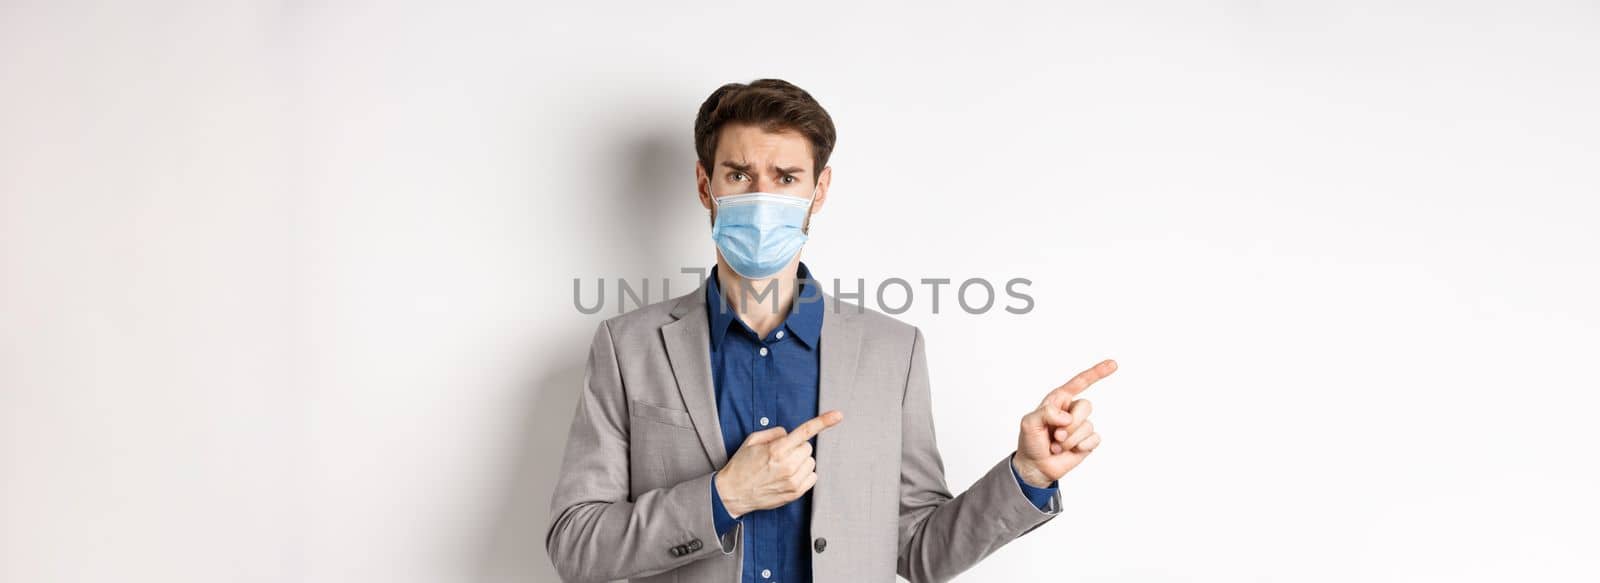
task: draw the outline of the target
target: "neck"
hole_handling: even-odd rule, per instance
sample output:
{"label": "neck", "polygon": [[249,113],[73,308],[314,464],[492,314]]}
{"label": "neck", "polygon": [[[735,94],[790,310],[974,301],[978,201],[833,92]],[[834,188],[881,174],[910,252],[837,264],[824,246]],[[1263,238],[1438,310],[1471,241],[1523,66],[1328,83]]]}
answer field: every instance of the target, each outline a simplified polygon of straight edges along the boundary
{"label": "neck", "polygon": [[743,322],[763,338],[782,323],[791,309],[796,297],[796,284],[799,260],[798,256],[777,274],[767,278],[757,279],[746,278],[731,269],[719,254],[717,274],[719,288],[724,299]]}

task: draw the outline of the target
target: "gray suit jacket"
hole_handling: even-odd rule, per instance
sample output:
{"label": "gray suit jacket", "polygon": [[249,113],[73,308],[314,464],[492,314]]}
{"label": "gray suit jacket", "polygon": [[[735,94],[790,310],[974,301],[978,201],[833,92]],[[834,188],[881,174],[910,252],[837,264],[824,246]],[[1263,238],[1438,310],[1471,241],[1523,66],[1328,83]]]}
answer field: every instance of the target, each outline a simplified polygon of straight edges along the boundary
{"label": "gray suit jacket", "polygon": [[[709,359],[709,330],[703,283],[695,292],[605,320],[596,331],[557,486],[552,496],[546,548],[558,572],[567,581],[739,582],[744,529],[737,525],[719,540],[714,529],[709,487],[715,471],[728,462],[720,429]],[[819,411],[842,410],[846,420],[817,436],[811,531],[813,575],[817,582],[895,581],[896,573],[914,582],[950,580],[1010,541],[1034,529],[1061,512],[1059,492],[1043,512],[1025,497],[1010,470],[1010,451],[960,497],[950,495],[935,440],[923,338],[919,329],[882,314],[823,295],[826,306],[820,344]]]}

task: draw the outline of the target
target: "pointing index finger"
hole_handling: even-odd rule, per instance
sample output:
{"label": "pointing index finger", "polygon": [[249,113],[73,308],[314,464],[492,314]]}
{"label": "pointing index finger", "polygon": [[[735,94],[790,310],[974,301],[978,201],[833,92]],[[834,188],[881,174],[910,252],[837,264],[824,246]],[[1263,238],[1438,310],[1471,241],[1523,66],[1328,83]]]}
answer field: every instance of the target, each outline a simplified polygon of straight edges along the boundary
{"label": "pointing index finger", "polygon": [[830,410],[799,425],[793,430],[779,439],[784,449],[796,447],[818,434],[842,421],[843,413],[836,410]]}
{"label": "pointing index finger", "polygon": [[1075,376],[1066,383],[1054,390],[1053,393],[1059,393],[1064,392],[1068,395],[1075,396],[1081,393],[1094,383],[1114,373],[1119,368],[1114,360],[1106,359]]}

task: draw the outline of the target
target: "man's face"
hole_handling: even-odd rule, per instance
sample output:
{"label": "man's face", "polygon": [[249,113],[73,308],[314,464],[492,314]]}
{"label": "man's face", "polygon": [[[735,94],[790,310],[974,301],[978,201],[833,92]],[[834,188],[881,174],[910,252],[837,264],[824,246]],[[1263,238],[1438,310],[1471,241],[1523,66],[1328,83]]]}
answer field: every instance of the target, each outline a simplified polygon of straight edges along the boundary
{"label": "man's face", "polygon": [[790,195],[810,199],[814,186],[817,193],[810,212],[819,211],[826,198],[831,167],[815,173],[811,144],[802,134],[792,130],[766,132],[753,125],[730,124],[722,127],[710,174],[697,161],[696,169],[701,201],[704,208],[716,212],[710,196],[719,197],[756,192]]}

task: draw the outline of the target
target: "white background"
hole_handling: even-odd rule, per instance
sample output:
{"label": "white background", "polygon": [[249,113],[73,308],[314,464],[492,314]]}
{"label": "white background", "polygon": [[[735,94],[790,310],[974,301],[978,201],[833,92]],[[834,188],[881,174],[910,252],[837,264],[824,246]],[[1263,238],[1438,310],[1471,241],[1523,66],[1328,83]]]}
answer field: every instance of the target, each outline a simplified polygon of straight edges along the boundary
{"label": "white background", "polygon": [[0,2],[0,579],[7,583],[70,581],[402,583],[555,580],[543,548],[548,500],[596,322],[573,307],[572,279],[669,277],[713,260],[704,212],[693,197],[691,123],[700,101],[721,83],[779,76],[810,90],[839,126],[832,193],[804,256],[821,278],[1032,278],[1033,313],[971,315],[921,298],[903,317],[928,333],[938,432],[951,487],[962,489],[1014,446],[1016,420],[1048,390],[1102,357],[1118,358],[1122,371],[1090,391],[1104,448],[1062,482],[1068,514],[1006,547],[961,578],[968,581],[1593,581],[1600,576],[1600,431],[1595,424],[1600,356],[1600,8],[1589,2],[1098,2],[1023,6],[857,2],[657,4],[344,2],[62,3]]}

